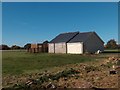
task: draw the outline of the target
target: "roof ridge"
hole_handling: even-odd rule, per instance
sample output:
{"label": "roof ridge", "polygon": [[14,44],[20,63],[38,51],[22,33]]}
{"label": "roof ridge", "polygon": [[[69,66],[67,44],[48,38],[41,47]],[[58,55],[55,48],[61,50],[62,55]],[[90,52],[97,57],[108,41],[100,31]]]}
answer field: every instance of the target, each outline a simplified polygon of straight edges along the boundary
{"label": "roof ridge", "polygon": [[94,33],[95,31],[83,32],[77,31],[75,32],[67,32],[61,33],[59,34],[64,34],[75,33]]}
{"label": "roof ridge", "polygon": [[94,33],[94,31],[91,31],[87,32],[79,32],[80,34],[85,33]]}
{"label": "roof ridge", "polygon": [[64,34],[75,33],[81,33],[78,31],[74,32],[66,32],[60,34]]}

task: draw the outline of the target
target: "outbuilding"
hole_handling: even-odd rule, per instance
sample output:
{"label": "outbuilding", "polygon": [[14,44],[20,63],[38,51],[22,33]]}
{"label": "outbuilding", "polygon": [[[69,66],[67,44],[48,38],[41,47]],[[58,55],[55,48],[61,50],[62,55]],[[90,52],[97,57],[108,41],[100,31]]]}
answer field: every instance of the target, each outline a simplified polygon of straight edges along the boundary
{"label": "outbuilding", "polygon": [[104,51],[104,43],[102,39],[95,33],[97,32],[81,32],[83,33],[79,32],[70,32],[68,33],[62,33],[57,36],[52,40],[50,42],[48,45],[48,49],[49,53],[63,53],[78,54],[82,54],[86,52],[89,53],[94,53],[98,51],[98,50],[103,51]]}
{"label": "outbuilding", "polygon": [[39,52],[43,53],[47,53],[48,51],[48,41],[44,41],[43,43],[31,44],[30,43],[30,48],[26,51],[30,52],[35,53],[41,53]]}

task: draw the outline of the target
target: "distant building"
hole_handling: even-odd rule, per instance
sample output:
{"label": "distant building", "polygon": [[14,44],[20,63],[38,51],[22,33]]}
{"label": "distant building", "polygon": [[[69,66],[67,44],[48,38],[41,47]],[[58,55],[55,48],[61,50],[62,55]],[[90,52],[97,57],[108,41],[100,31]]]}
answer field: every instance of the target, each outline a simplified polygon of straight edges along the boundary
{"label": "distant building", "polygon": [[104,51],[104,43],[102,39],[94,32],[82,32],[84,33],[78,32],[71,32],[67,33],[62,33],[57,36],[52,40],[50,42],[48,45],[48,49],[49,53],[65,53],[78,54],[82,54],[86,52],[90,53],[94,53],[98,51],[98,50],[103,51]]}
{"label": "distant building", "polygon": [[44,52],[48,52],[48,41],[44,41],[46,42],[35,44],[31,44],[30,49],[29,47],[28,52],[37,53]]}

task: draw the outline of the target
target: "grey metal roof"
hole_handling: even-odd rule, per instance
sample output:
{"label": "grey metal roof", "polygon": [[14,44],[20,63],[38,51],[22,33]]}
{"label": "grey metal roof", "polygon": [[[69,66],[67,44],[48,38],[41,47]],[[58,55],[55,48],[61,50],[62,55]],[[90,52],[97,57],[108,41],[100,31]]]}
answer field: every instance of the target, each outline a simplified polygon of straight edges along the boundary
{"label": "grey metal roof", "polygon": [[77,42],[84,42],[88,39],[91,34],[94,34],[104,43],[100,37],[94,32],[82,32],[84,33],[76,32],[71,32],[67,33],[64,33],[60,34],[54,38],[54,39],[50,41],[50,43],[54,43],[65,42],[70,42],[68,43]]}
{"label": "grey metal roof", "polygon": [[85,33],[80,33],[72,39],[68,42],[70,43],[75,42],[85,42],[88,38],[93,32],[83,32]]}
{"label": "grey metal roof", "polygon": [[80,33],[78,32],[70,32],[68,33],[64,33],[60,34],[54,38],[54,39],[49,42],[52,43],[56,43],[63,42],[67,42],[71,40],[73,38],[78,34]]}

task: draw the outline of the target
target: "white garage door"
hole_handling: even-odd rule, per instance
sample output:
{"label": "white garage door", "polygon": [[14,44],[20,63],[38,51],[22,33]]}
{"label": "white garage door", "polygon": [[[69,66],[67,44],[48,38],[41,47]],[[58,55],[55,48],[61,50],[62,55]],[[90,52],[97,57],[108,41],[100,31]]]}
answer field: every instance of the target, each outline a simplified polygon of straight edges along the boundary
{"label": "white garage door", "polygon": [[78,42],[80,43],[67,43],[67,53],[76,54],[83,54],[83,43],[81,42],[82,43]]}

